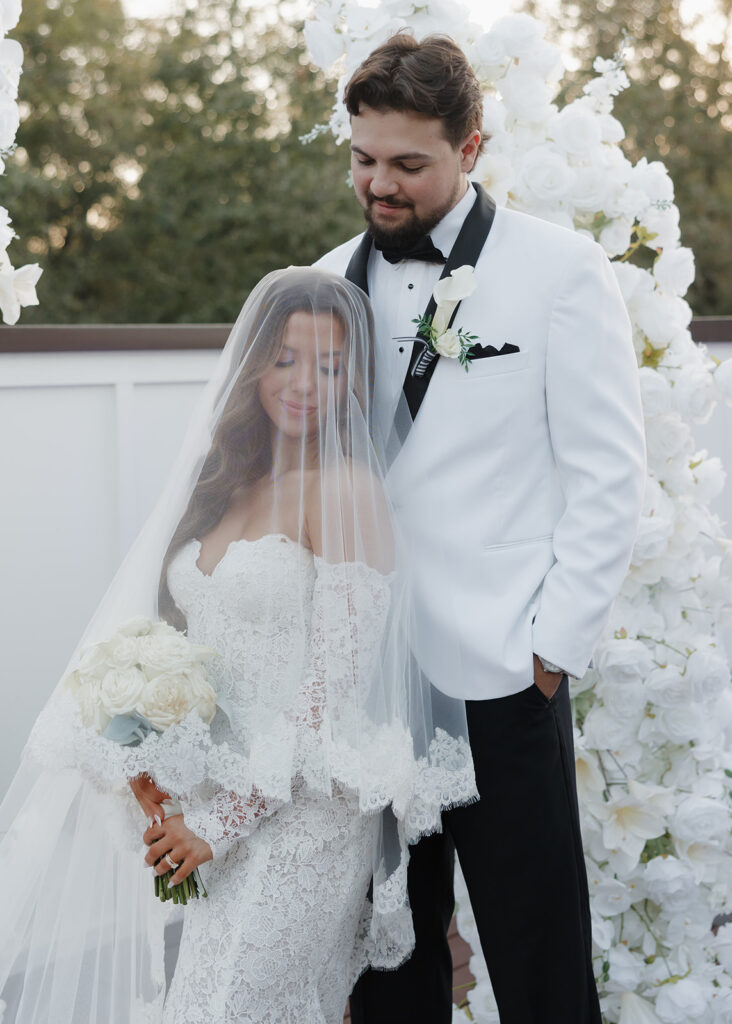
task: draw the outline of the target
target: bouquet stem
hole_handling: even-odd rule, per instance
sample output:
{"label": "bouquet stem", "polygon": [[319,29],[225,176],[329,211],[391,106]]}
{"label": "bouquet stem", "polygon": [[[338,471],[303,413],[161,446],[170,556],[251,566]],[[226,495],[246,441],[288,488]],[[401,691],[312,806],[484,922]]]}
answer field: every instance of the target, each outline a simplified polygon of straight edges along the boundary
{"label": "bouquet stem", "polygon": [[187,905],[189,900],[203,898],[207,898],[208,894],[203,883],[199,872],[197,868],[181,882],[173,886],[169,886],[169,881],[174,873],[171,869],[163,875],[155,875],[155,895],[163,902],[170,900],[175,904]]}

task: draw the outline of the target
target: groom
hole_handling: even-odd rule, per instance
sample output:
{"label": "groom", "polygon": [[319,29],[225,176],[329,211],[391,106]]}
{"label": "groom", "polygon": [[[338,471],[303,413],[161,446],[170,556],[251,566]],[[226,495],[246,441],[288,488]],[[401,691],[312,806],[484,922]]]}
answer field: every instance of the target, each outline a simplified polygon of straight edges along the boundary
{"label": "groom", "polygon": [[[411,961],[395,972],[367,972],[350,999],[354,1024],[448,1024],[452,1020],[450,955],[446,935],[454,905],[453,874],[456,851],[464,874],[503,1024],[601,1024],[593,970],[587,884],[579,826],[567,675],[582,677],[630,562],[644,484],[644,443],[636,364],[629,323],[609,262],[598,245],[572,232],[512,210],[497,209],[488,195],[467,180],[481,149],[482,95],[463,51],[444,36],[417,41],[400,33],[372,52],[352,77],[344,94],[352,125],[351,162],[356,196],[364,211],[368,231],[325,255],[317,265],[348,277],[369,293],[375,313],[378,372],[391,387],[395,406],[402,388],[413,420],[406,446],[390,471],[390,489],[408,541],[418,553],[419,662],[437,690],[465,699],[480,802],[445,813],[443,833],[422,840],[412,852],[409,886],[417,943]],[[458,306],[452,327],[477,336],[468,372],[448,355],[423,359],[424,344],[404,339],[415,334],[414,318],[435,311],[430,295],[439,278],[464,265],[473,266],[477,289]]]}

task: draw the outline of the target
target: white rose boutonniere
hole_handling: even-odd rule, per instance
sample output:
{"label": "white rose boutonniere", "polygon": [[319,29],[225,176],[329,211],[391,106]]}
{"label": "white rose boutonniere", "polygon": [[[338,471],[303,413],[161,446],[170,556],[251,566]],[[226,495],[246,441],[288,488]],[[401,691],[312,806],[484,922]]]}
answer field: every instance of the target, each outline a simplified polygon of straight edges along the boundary
{"label": "white rose boutonniere", "polygon": [[442,278],[435,287],[433,293],[437,306],[433,317],[417,317],[412,320],[418,325],[417,335],[427,342],[428,347],[433,353],[449,358],[456,358],[468,370],[471,357],[469,352],[477,339],[477,335],[469,334],[462,327],[456,331],[449,327],[450,321],[459,302],[473,294],[476,288],[476,284],[473,266],[465,265],[452,271],[449,277]]}

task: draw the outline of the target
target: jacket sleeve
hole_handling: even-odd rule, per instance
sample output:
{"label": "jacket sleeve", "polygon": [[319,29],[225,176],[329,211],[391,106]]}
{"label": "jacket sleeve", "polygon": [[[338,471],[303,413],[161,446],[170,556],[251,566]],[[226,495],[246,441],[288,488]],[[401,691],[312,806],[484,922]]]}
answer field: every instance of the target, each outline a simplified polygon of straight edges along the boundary
{"label": "jacket sleeve", "polygon": [[592,243],[577,248],[554,303],[548,334],[545,389],[550,437],[566,505],[553,536],[555,562],[545,578],[533,627],[534,652],[579,678],[586,672],[594,648],[609,617],[612,603],[628,570],[641,511],[646,476],[644,428],[637,368],[630,322],[611,266],[600,246]]}

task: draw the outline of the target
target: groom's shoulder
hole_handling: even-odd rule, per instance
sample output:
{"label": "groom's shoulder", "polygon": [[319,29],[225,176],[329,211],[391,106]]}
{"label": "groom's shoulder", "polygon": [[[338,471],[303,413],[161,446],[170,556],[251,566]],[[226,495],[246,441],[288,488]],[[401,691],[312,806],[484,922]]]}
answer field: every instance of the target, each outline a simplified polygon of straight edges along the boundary
{"label": "groom's shoulder", "polygon": [[548,252],[561,253],[587,253],[596,247],[596,243],[570,227],[545,220],[535,215],[504,207],[498,211],[495,221],[494,240],[497,244],[521,247],[529,245],[533,248],[538,247]]}
{"label": "groom's shoulder", "polygon": [[363,232],[345,242],[321,256],[312,266],[334,273],[343,274],[347,268],[349,260],[358,246],[363,236]]}

